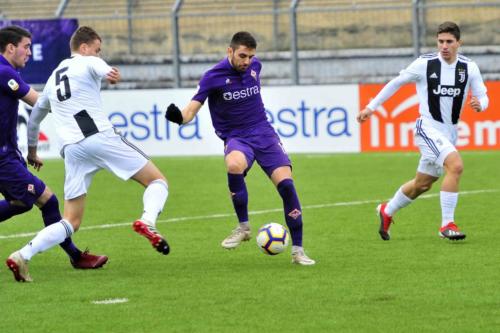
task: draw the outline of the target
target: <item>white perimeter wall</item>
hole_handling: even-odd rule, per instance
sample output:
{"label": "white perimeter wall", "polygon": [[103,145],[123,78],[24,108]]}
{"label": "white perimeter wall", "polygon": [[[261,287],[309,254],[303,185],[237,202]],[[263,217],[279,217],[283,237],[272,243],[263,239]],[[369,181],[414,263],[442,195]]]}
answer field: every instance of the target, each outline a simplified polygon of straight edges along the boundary
{"label": "white perimeter wall", "polygon": [[[345,85],[323,86],[292,86],[263,88],[261,93],[271,122],[279,134],[286,149],[289,153],[319,152],[323,153],[336,152],[360,152],[359,126],[354,117],[359,110],[359,92],[358,85]],[[165,120],[164,111],[170,103],[175,103],[181,108],[189,102],[195,93],[195,89],[167,89],[155,90],[102,91],[102,96],[104,109],[113,124],[127,139],[151,156],[208,155],[223,154],[223,143],[214,133],[208,109],[205,104],[197,117],[192,123],[180,127]],[[42,157],[59,157],[59,147],[50,115],[42,123],[41,132],[48,138],[40,141],[39,151]],[[21,150],[26,151],[25,126],[21,124],[19,132]],[[20,110],[20,118],[28,116],[24,110]]]}

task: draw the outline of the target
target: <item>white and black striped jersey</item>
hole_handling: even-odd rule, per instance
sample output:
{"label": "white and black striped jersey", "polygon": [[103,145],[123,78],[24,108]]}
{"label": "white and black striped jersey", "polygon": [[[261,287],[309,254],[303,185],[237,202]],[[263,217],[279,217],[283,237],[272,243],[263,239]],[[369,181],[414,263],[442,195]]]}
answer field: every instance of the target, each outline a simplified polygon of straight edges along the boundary
{"label": "white and black striped jersey", "polygon": [[[101,81],[112,69],[105,61],[98,57],[75,54],[70,58],[63,60],[53,72],[47,82],[33,110],[35,123],[40,121],[51,109],[57,133],[63,146],[80,141],[86,137],[113,127],[107,116],[103,111],[100,93]],[[28,142],[31,146],[36,139],[32,138],[29,130]],[[29,118],[31,123],[33,119]]]}
{"label": "white and black striped jersey", "polygon": [[391,96],[404,84],[416,81],[416,89],[420,104],[419,111],[421,116],[433,119],[444,124],[457,124],[469,90],[472,89],[472,95],[477,97],[480,101],[482,110],[486,109],[488,102],[486,91],[478,66],[471,60],[459,54],[454,63],[450,64],[443,60],[439,53],[423,54],[405,69],[401,71],[399,76],[388,83],[376,97],[369,103],[367,107],[374,110]]}

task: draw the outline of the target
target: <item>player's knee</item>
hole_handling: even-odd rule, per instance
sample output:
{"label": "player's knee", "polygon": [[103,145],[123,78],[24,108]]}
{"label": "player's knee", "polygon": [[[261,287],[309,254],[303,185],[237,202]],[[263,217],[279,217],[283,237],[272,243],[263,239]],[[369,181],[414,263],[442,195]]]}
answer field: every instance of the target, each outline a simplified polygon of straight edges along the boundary
{"label": "player's knee", "polygon": [[46,202],[50,200],[54,195],[54,194],[50,189],[49,187],[45,187],[45,188],[42,194],[37,198],[36,205],[41,208],[42,207],[46,204]]}
{"label": "player's knee", "polygon": [[227,171],[228,173],[237,174],[242,174],[245,170],[246,166],[244,164],[239,161],[233,160],[229,160],[227,161],[226,162]]}
{"label": "player's knee", "polygon": [[455,163],[447,168],[447,171],[452,174],[456,176],[460,176],[463,172],[463,164],[461,163]]}

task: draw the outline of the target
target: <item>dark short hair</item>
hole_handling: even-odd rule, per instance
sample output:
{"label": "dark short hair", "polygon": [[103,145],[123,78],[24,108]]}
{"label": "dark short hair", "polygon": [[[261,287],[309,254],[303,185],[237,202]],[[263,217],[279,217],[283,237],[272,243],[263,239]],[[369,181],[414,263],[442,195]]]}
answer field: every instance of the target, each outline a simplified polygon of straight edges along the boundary
{"label": "dark short hair", "polygon": [[25,37],[30,38],[32,37],[31,33],[27,30],[19,26],[13,25],[12,26],[8,26],[4,28],[0,29],[0,51],[1,53],[5,52],[7,44],[11,44],[17,46],[20,41]]}
{"label": "dark short hair", "polygon": [[449,33],[453,35],[456,39],[458,42],[460,39],[460,30],[457,24],[453,22],[449,21],[443,22],[445,23],[440,24],[437,31],[437,35],[441,34],[442,33]]}
{"label": "dark short hair", "polygon": [[236,50],[241,45],[242,45],[250,49],[256,49],[257,47],[257,43],[254,37],[248,32],[244,31],[240,31],[240,32],[235,33],[232,38],[230,43],[230,47],[234,50]]}
{"label": "dark short hair", "polygon": [[72,51],[75,51],[79,49],[80,45],[84,44],[89,44],[93,42],[94,40],[98,40],[102,42],[102,40],[95,30],[90,27],[86,26],[82,26],[77,29],[72,36],[70,42],[70,46]]}

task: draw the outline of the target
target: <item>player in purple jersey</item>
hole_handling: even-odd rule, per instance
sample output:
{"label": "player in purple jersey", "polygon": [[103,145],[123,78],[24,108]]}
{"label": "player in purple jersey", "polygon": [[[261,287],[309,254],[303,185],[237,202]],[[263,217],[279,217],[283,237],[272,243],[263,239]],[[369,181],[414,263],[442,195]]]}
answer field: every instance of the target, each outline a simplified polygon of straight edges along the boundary
{"label": "player in purple jersey", "polygon": [[[4,198],[0,203],[0,222],[28,211],[35,205],[40,208],[45,225],[49,225],[61,220],[57,198],[49,188],[38,178],[29,171],[17,145],[17,127],[19,98],[33,107],[39,94],[22,80],[17,70],[24,67],[31,54],[31,34],[23,28],[16,26],[10,26],[0,29],[0,169],[0,192]],[[64,242],[60,244],[70,257],[71,264],[76,268],[100,268],[109,260],[106,256],[96,256],[89,253],[80,251],[68,237]],[[43,164],[36,154],[29,152],[27,160],[36,170],[40,170]],[[17,278],[20,267],[11,264],[9,259],[7,263]]]}
{"label": "player in purple jersey", "polygon": [[248,194],[244,178],[254,161],[258,163],[274,184],[283,200],[285,219],[292,237],[292,262],[301,265],[312,265],[316,263],[305,254],[302,245],[302,211],[292,178],[291,163],[276,133],[267,119],[260,92],[260,73],[262,65],[255,56],[257,44],[253,36],[247,32],[238,32],[233,37],[227,51],[228,56],[205,73],[200,82],[198,91],[191,101],[182,111],[172,103],[168,108],[165,115],[167,119],[180,125],[190,122],[199,111],[207,98],[215,133],[225,142],[225,162],[228,174],[228,184],[234,208],[240,224],[221,244],[226,249],[236,248],[241,242],[250,240],[250,231],[248,215]]}

